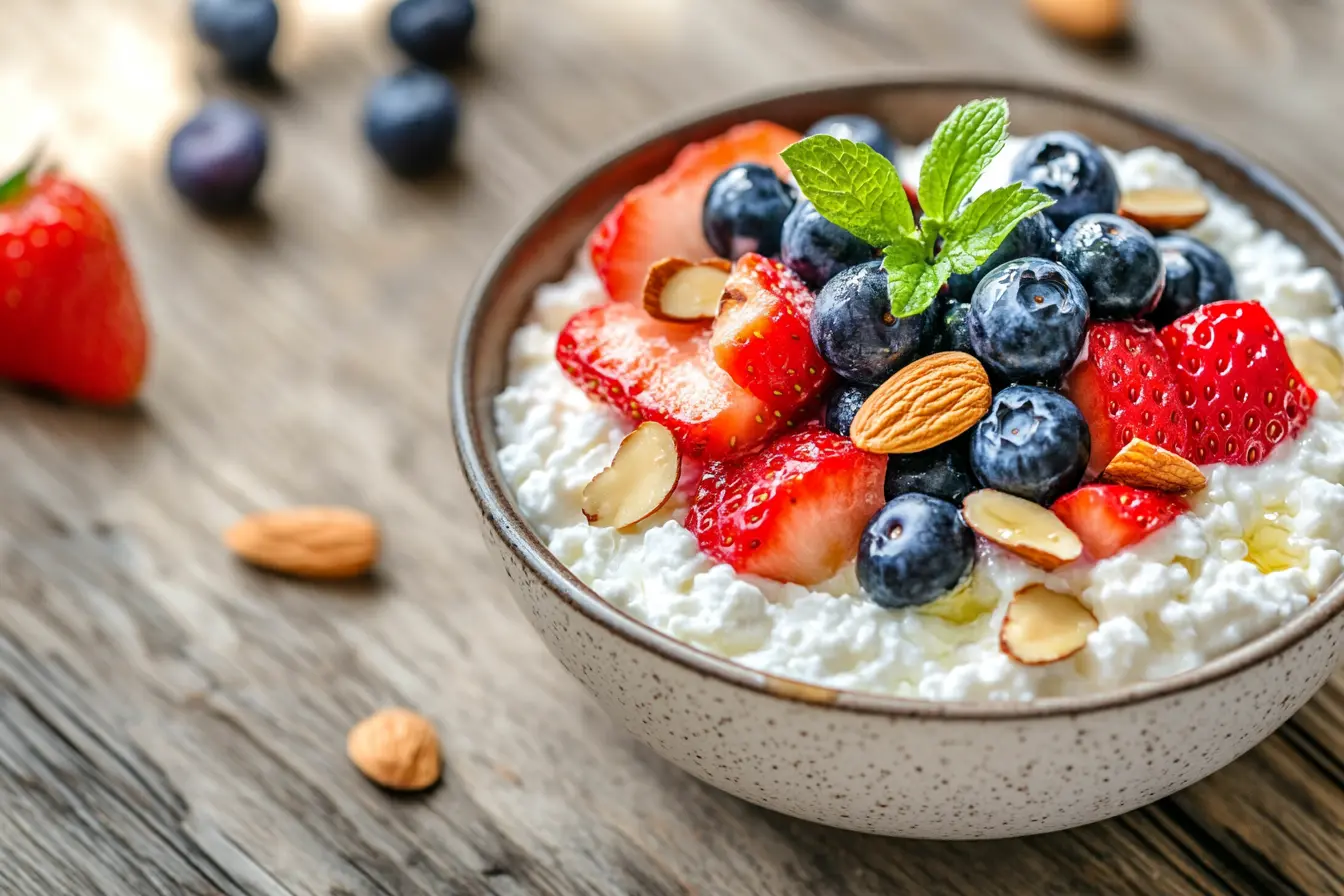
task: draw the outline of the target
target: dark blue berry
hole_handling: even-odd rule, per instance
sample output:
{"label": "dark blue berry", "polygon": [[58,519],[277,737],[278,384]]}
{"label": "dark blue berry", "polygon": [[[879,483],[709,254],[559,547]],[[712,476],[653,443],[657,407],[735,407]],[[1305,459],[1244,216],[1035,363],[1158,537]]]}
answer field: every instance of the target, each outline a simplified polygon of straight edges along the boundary
{"label": "dark blue berry", "polygon": [[806,136],[824,134],[858,143],[866,144],[882,155],[894,161],[898,144],[878,121],[868,116],[855,114],[829,116],[818,121],[806,131]]}
{"label": "dark blue berry", "polygon": [[1113,213],[1118,209],[1120,190],[1114,170],[1100,149],[1088,139],[1074,132],[1058,131],[1043,134],[1029,140],[1013,162],[1010,179],[1038,189],[1056,201],[1054,205],[1044,211],[1062,231],[1084,214]]}
{"label": "dark blue berry", "polygon": [[1084,476],[1090,453],[1090,434],[1082,414],[1074,404],[1058,393],[1038,387],[1017,385],[1006,388],[995,397],[989,412],[972,431],[971,460],[973,473],[985,486],[1046,505],[1076,487]]}
{"label": "dark blue berry", "polygon": [[813,290],[819,289],[842,270],[872,259],[876,253],[874,248],[854,235],[824,218],[810,201],[803,199],[796,203],[783,224],[780,254],[781,260],[791,269]]}
{"label": "dark blue berry", "polygon": [[757,163],[743,163],[731,167],[718,176],[708,190],[702,211],[702,228],[707,241],[717,255],[733,260],[752,252],[767,256],[779,254],[783,226],[796,200],[791,188],[782,182],[773,169]]}
{"label": "dark blue berry", "polygon": [[987,273],[1009,261],[1029,257],[1053,259],[1056,254],[1060,231],[1043,211],[1021,221],[985,262],[969,274],[953,274],[948,281],[949,295],[961,301],[969,301],[976,287]]}
{"label": "dark blue berry", "polygon": [[973,353],[1001,381],[1054,382],[1072,366],[1082,347],[1089,315],[1087,294],[1074,274],[1057,262],[1029,258],[1008,262],[988,274],[977,287],[971,302],[968,326]]}
{"label": "dark blue berry", "polygon": [[266,123],[255,111],[236,101],[219,99],[211,101],[177,131],[171,139],[168,152],[167,168],[170,181],[179,194],[201,210],[213,213],[235,212],[249,206],[266,167],[268,144]]}
{"label": "dark blue berry", "polygon": [[892,315],[888,287],[888,278],[879,261],[875,260],[846,269],[830,280],[817,296],[810,327],[813,340],[820,354],[839,375],[853,382],[879,385],[918,355],[923,341],[938,312],[937,302],[922,314],[901,318]]}
{"label": "dark blue berry", "polygon": [[269,57],[278,33],[279,15],[275,0],[192,0],[192,18],[197,37],[219,53],[228,68],[241,75],[254,75],[266,72],[269,68]]}
{"label": "dark blue berry", "polygon": [[860,540],[856,570],[861,587],[871,600],[884,608],[895,609],[927,604],[953,589],[972,570],[975,554],[975,536],[962,519],[957,507],[949,502],[923,494],[909,493],[890,501],[870,520]]}
{"label": "dark blue berry", "polygon": [[863,403],[874,391],[875,387],[843,383],[830,393],[827,399],[825,410],[825,424],[829,430],[848,439],[853,420]]}
{"label": "dark blue berry", "polygon": [[445,166],[458,128],[459,108],[457,92],[447,78],[429,69],[414,68],[386,77],[376,82],[366,98],[363,121],[365,136],[374,150],[392,171],[406,177],[426,176]]}
{"label": "dark blue berry", "polygon": [[388,24],[391,40],[404,52],[414,60],[428,66],[439,68],[459,62],[464,58],[476,19],[476,8],[473,0],[400,0],[391,11]]}
{"label": "dark blue berry", "polygon": [[1152,311],[1162,293],[1165,281],[1164,262],[1157,241],[1149,231],[1130,220],[1112,214],[1098,214],[1081,217],[1065,231],[1059,242],[1058,261],[1078,277],[1090,299],[1090,309],[1093,318],[1116,320],[1136,317]]}
{"label": "dark blue berry", "polygon": [[1147,317],[1157,326],[1162,326],[1202,305],[1217,301],[1238,298],[1235,279],[1229,264],[1220,253],[1198,240],[1183,234],[1174,234],[1158,238],[1157,243],[1166,265],[1166,285],[1156,307]]}
{"label": "dark blue berry", "polygon": [[965,496],[978,487],[971,470],[969,459],[969,439],[962,438],[918,453],[890,456],[885,477],[885,498],[891,500],[906,493],[921,493],[960,505]]}

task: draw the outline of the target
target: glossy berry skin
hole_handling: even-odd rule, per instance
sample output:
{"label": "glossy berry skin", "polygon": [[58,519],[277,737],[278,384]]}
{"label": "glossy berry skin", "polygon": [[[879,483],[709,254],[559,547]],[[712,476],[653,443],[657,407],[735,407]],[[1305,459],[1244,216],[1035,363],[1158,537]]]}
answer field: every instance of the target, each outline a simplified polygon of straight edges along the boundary
{"label": "glossy berry skin", "polygon": [[821,216],[813,204],[805,199],[800,199],[787,216],[783,225],[780,252],[781,260],[791,269],[814,291],[821,288],[842,270],[873,259],[877,251],[872,246]]}
{"label": "glossy berry skin", "polygon": [[716,178],[706,194],[702,215],[702,227],[705,238],[714,253],[722,257],[734,260],[750,252],[773,257],[779,254],[784,222],[794,205],[795,197],[793,192],[770,167],[755,163],[744,163],[729,168]]}
{"label": "glossy berry skin", "polygon": [[1234,274],[1225,258],[1215,250],[1192,237],[1182,234],[1173,234],[1156,239],[1164,260],[1167,274],[1165,287],[1154,310],[1146,316],[1157,326],[1161,327],[1205,304],[1238,298]]}
{"label": "glossy berry skin", "polygon": [[927,353],[946,351],[956,351],[973,354],[969,333],[970,304],[944,296],[935,303],[941,310],[937,314],[926,337]]}
{"label": "glossy berry skin", "polygon": [[866,144],[885,157],[894,161],[898,144],[881,124],[871,117],[857,114],[843,114],[825,117],[813,124],[806,132],[806,136],[824,134],[858,143]]}
{"label": "glossy berry skin", "polygon": [[847,380],[877,386],[919,355],[921,345],[938,314],[937,302],[921,314],[897,319],[891,315],[887,275],[879,261],[874,260],[845,270],[833,278],[817,295],[811,322],[811,336],[819,352],[834,371]]}
{"label": "glossy berry skin", "polygon": [[476,21],[476,8],[473,0],[400,0],[391,11],[388,22],[389,35],[395,45],[418,63],[435,68],[441,68],[461,61],[466,55],[470,37]]}
{"label": "glossy berry skin", "polygon": [[1045,214],[1062,230],[1084,215],[1116,212],[1119,204],[1120,190],[1115,172],[1101,150],[1088,139],[1074,132],[1058,131],[1040,135],[1028,141],[1013,162],[1009,179],[1036,188],[1055,200],[1055,204],[1045,210]]}
{"label": "glossy berry skin", "polygon": [[971,571],[975,555],[975,536],[962,519],[957,507],[949,502],[922,494],[910,493],[899,496],[882,507],[865,528],[860,542],[856,571],[865,595],[883,608],[896,609],[927,604],[953,589]]}
{"label": "glossy berry skin", "polygon": [[1165,526],[1188,510],[1188,504],[1179,496],[1117,484],[1089,484],[1058,499],[1051,508],[1067,527],[1077,534],[1089,557],[1094,560],[1105,559],[1138,542]]}
{"label": "glossy berry skin", "polygon": [[249,107],[231,100],[212,100],[181,127],[170,141],[167,168],[170,181],[179,194],[200,210],[211,213],[227,213],[239,211],[250,205],[266,167],[268,152],[268,129],[262,117]]}
{"label": "glossy berry skin", "polygon": [[875,387],[844,383],[832,390],[826,401],[824,416],[825,425],[833,433],[848,438],[853,420],[862,405],[874,391]]}
{"label": "glossy berry skin", "polygon": [[1122,320],[1145,315],[1154,308],[1162,294],[1165,281],[1165,266],[1157,241],[1148,230],[1129,220],[1112,214],[1098,214],[1081,217],[1064,232],[1059,242],[1058,261],[1077,276],[1089,296],[1092,317],[1099,319]]}
{"label": "glossy berry skin", "polygon": [[974,475],[985,486],[1046,505],[1078,485],[1086,469],[1090,451],[1090,439],[1087,426],[1078,408],[1064,396],[1044,388],[1017,385],[1008,387],[996,395],[989,412],[971,432],[971,462]]}
{"label": "glossy berry skin", "polygon": [[950,296],[964,302],[969,302],[975,290],[986,274],[1009,261],[1029,257],[1055,259],[1060,231],[1043,211],[1021,221],[984,263],[969,274],[952,274],[948,282],[948,292]]}
{"label": "glossy berry skin", "polygon": [[366,97],[363,115],[364,134],[370,145],[391,171],[403,177],[421,177],[434,173],[446,165],[458,129],[459,104],[456,90],[446,77],[428,69],[413,68],[378,80]]}
{"label": "glossy berry skin", "polygon": [[228,68],[237,74],[252,76],[264,73],[269,69],[269,57],[278,33],[279,21],[278,9],[274,0],[192,0],[192,20],[198,38],[218,52]]}
{"label": "glossy berry skin", "polygon": [[889,456],[884,486],[885,497],[890,500],[907,493],[918,493],[938,498],[959,505],[966,495],[978,488],[970,464],[967,438],[959,439],[919,453]]}
{"label": "glossy berry skin", "polygon": [[1073,365],[1082,347],[1089,316],[1088,296],[1076,276],[1064,266],[1050,260],[1029,258],[1008,262],[986,275],[972,297],[968,322],[969,336],[974,355],[1002,382],[1054,382]]}

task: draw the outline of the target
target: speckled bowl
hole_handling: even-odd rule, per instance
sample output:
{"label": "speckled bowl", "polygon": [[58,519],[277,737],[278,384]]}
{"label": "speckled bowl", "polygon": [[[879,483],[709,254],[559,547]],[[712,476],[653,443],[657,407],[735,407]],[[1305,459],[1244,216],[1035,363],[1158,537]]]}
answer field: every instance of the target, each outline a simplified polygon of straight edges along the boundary
{"label": "speckled bowl", "polygon": [[992,838],[1045,832],[1092,822],[1142,806],[1214,772],[1262,740],[1308,700],[1333,672],[1344,652],[1344,589],[1338,584],[1287,625],[1201,668],[1175,677],[1087,697],[1018,702],[937,703],[826,688],[764,674],[683,644],[610,606],[552,557],[518,512],[497,468],[491,400],[504,384],[507,342],[538,286],[564,275],[588,230],[628,189],[663,170],[680,147],[743,121],[764,117],[801,129],[826,113],[863,112],[878,116],[908,143],[926,139],[955,103],[998,94],[1010,99],[1016,134],[1069,127],[1122,150],[1152,145],[1175,150],[1219,188],[1250,207],[1261,224],[1279,230],[1344,283],[1344,239],[1315,209],[1278,179],[1203,137],[1113,105],[1051,89],[964,80],[899,80],[812,90],[758,100],[676,124],[604,161],[565,188],[506,243],[477,283],[461,323],[452,373],[453,420],[461,461],[483,518],[486,538],[500,556],[513,595],[555,655],[629,731],[686,771],[743,799],[804,819],[867,832],[923,838]]}

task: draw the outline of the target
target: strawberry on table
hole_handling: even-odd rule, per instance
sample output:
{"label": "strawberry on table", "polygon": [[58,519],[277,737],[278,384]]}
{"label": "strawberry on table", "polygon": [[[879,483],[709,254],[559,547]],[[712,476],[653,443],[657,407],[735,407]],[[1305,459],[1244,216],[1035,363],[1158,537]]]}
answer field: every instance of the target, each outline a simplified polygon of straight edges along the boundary
{"label": "strawberry on table", "polygon": [[1090,484],[1082,487],[1058,499],[1051,509],[1079,538],[1089,556],[1096,560],[1105,559],[1138,542],[1165,526],[1189,508],[1186,502],[1175,495],[1118,484]]}

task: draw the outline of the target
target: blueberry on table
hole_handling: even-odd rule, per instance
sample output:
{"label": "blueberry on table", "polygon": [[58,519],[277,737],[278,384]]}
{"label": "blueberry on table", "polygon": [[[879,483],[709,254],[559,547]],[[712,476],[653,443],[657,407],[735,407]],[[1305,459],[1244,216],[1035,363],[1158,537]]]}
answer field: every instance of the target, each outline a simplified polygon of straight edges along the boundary
{"label": "blueberry on table", "polygon": [[753,252],[769,257],[779,255],[784,223],[795,203],[795,196],[791,188],[782,181],[772,168],[756,163],[742,163],[728,168],[713,181],[706,195],[702,213],[702,228],[706,240],[717,255],[732,260]]}
{"label": "blueberry on table", "polygon": [[267,127],[260,115],[250,108],[238,102],[220,99],[209,102],[175,133],[169,144],[167,168],[170,181],[179,194],[196,207],[209,213],[227,213],[239,211],[250,205],[266,166],[268,147]]}
{"label": "blueberry on table", "polygon": [[1008,262],[986,275],[975,291],[970,306],[968,329],[972,352],[1000,381],[1054,382],[1072,366],[1082,348],[1089,316],[1088,295],[1075,275],[1059,263],[1043,259],[1029,258]]}
{"label": "blueberry on table", "polygon": [[987,415],[971,431],[971,464],[974,475],[985,486],[1045,505],[1073,489],[1080,483],[1086,469],[1091,447],[1089,429],[1079,409],[1061,394],[1038,387],[1017,385],[1006,388],[996,396]]}
{"label": "blueberry on table", "polygon": [[918,356],[926,334],[939,311],[937,302],[921,314],[900,318],[892,316],[887,275],[880,262],[875,260],[843,270],[828,282],[817,295],[810,326],[812,338],[819,352],[830,367],[846,380],[877,386]]}
{"label": "blueberry on table", "polygon": [[972,569],[975,553],[975,536],[962,519],[957,507],[949,502],[923,494],[909,493],[891,500],[870,520],[860,540],[856,570],[861,587],[870,599],[884,608],[895,609],[927,604],[953,589]]}
{"label": "blueberry on table", "polygon": [[465,57],[476,18],[475,0],[401,0],[392,9],[388,22],[389,34],[395,45],[417,62],[432,67],[443,67],[459,62]]}
{"label": "blueberry on table", "polygon": [[371,147],[393,172],[404,177],[428,176],[445,166],[458,129],[459,105],[456,91],[448,79],[436,72],[421,68],[413,68],[378,80],[367,95],[363,116],[364,133]]}
{"label": "blueberry on table", "polygon": [[842,383],[831,392],[826,401],[824,417],[826,427],[833,433],[848,438],[853,420],[862,405],[874,391],[874,387],[846,383]]}
{"label": "blueberry on table", "polygon": [[1044,211],[1062,231],[1084,214],[1113,213],[1118,210],[1120,191],[1115,172],[1101,150],[1088,139],[1074,132],[1058,131],[1040,135],[1029,140],[1011,165],[1010,179],[1038,189],[1054,200],[1055,204]]}
{"label": "blueberry on table", "polygon": [[1090,310],[1094,318],[1115,320],[1132,318],[1152,311],[1163,291],[1165,280],[1165,265],[1157,241],[1149,231],[1133,221],[1111,214],[1095,214],[1079,218],[1065,232],[1059,242],[1058,261],[1078,277],[1090,299]]}
{"label": "blueberry on table", "polygon": [[876,251],[872,246],[822,216],[811,202],[801,198],[790,211],[783,224],[780,252],[781,260],[813,290],[820,289],[840,271],[874,258]]}
{"label": "blueberry on table", "polygon": [[965,496],[978,488],[970,466],[968,438],[959,439],[918,453],[889,456],[884,486],[886,500],[891,500],[906,493],[918,493],[938,498],[959,505]]}
{"label": "blueberry on table", "polygon": [[1223,256],[1211,247],[1187,235],[1173,234],[1156,239],[1166,266],[1166,284],[1154,310],[1147,316],[1155,326],[1163,326],[1202,305],[1218,301],[1238,298],[1235,280],[1231,267]]}
{"label": "blueberry on table", "polygon": [[856,114],[845,114],[826,117],[813,124],[807,131],[805,137],[823,134],[868,145],[880,154],[894,161],[897,147],[897,143],[880,123],[869,116]]}
{"label": "blueberry on table", "polygon": [[269,68],[269,57],[278,33],[279,15],[275,0],[193,0],[192,7],[193,26],[199,39],[218,52],[229,69],[240,75],[254,75],[266,72]]}
{"label": "blueberry on table", "polygon": [[969,301],[978,285],[987,273],[1009,261],[1029,257],[1053,259],[1056,254],[1060,232],[1045,212],[1040,212],[1021,221],[984,263],[969,274],[952,274],[948,281],[949,295],[961,301]]}

